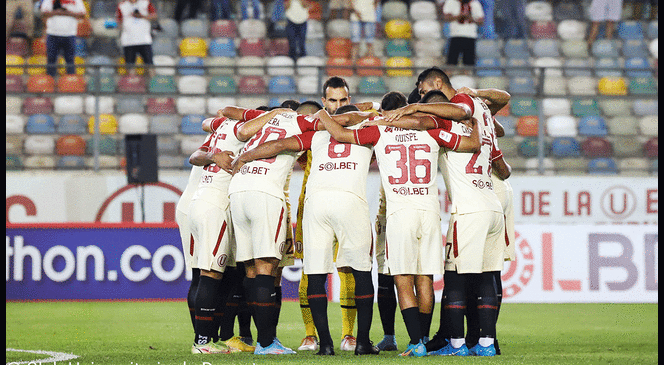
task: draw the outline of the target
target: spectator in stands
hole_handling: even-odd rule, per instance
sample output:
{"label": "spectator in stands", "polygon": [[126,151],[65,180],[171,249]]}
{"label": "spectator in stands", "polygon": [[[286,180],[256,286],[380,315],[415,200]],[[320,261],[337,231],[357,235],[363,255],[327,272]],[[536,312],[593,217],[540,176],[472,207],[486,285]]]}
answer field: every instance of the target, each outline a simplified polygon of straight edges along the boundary
{"label": "spectator in stands", "polygon": [[[123,0],[118,5],[116,12],[116,17],[118,25],[120,29],[120,39],[123,50],[125,61],[128,66],[136,64],[137,55],[140,55],[145,65],[153,65],[152,41],[151,30],[151,22],[157,18],[157,12],[150,0]],[[130,72],[134,73],[133,67]],[[151,75],[154,71],[150,69]]]}
{"label": "spectator in stands", "polygon": [[213,22],[220,19],[231,19],[233,12],[233,8],[230,0],[211,0],[210,7],[210,20]]}
{"label": "spectator in stands", "polygon": [[592,0],[589,11],[591,23],[591,27],[589,33],[587,41],[589,47],[591,47],[598,35],[601,22],[606,22],[605,35],[605,39],[613,39],[613,35],[615,30],[616,22],[620,21],[622,12],[622,0]]}
{"label": "spectator in stands", "polygon": [[330,20],[335,19],[349,19],[350,11],[347,1],[343,0],[329,0],[329,7],[330,11],[329,18]]}
{"label": "spectator in stands", "polygon": [[33,10],[32,4],[30,0],[6,0],[6,40],[8,40],[12,29],[15,23],[18,19],[22,19],[25,25],[25,36],[32,39],[34,27],[34,21],[32,12]]}
{"label": "spectator in stands", "polygon": [[260,19],[260,5],[258,0],[241,0],[241,7],[242,19],[247,19],[251,18],[256,19]]}
{"label": "spectator in stands", "polygon": [[186,19],[192,19],[196,18],[199,10],[202,6],[203,0],[177,0],[177,1],[174,13],[174,18],[179,24],[183,20],[185,8],[188,8],[188,13]]}
{"label": "spectator in stands", "polygon": [[352,59],[355,60],[358,58],[359,50],[359,44],[362,39],[366,42],[367,50],[367,55],[374,56],[373,46],[375,35],[377,16],[377,9],[380,5],[380,0],[353,0],[351,3],[350,15],[351,27],[351,40],[353,44],[352,49]]}
{"label": "spectator in stands", "polygon": [[[658,7],[658,0],[625,0],[625,8],[630,10],[631,15],[630,20],[653,20],[657,19]],[[649,12],[648,16],[644,16],[645,4],[649,4],[650,6]]]}
{"label": "spectator in stands", "polygon": [[483,25],[479,28],[483,37],[486,39],[496,39],[497,37],[495,29],[494,20],[495,4],[495,0],[480,0],[484,13],[484,21]]}
{"label": "spectator in stands", "polygon": [[272,5],[271,22],[275,23],[283,19],[284,19],[285,15],[284,0],[274,0]]}
{"label": "spectator in stands", "polygon": [[460,55],[463,55],[462,60],[464,65],[475,66],[476,54],[475,49],[478,32],[478,25],[483,24],[484,16],[482,6],[478,0],[446,0],[443,6],[443,12],[444,20],[450,22],[450,41],[446,63],[449,65],[457,65]]}
{"label": "spectator in stands", "polygon": [[285,0],[285,14],[287,21],[286,29],[289,46],[289,56],[295,61],[301,57],[306,56],[305,44],[307,27],[307,21],[309,17],[309,13],[308,9],[311,5],[308,0]]}
{"label": "spectator in stands", "polygon": [[[63,52],[64,59],[67,65],[66,70],[67,74],[75,74],[74,60],[75,46],[75,40],[77,33],[78,21],[87,17],[87,12],[82,0],[68,0],[61,2],[61,0],[43,0],[40,8],[43,20],[46,26],[46,31],[47,64],[51,65],[55,65],[60,51]],[[47,73],[54,78],[56,74],[55,66],[47,67]]]}
{"label": "spectator in stands", "polygon": [[525,0],[496,0],[497,9],[502,15],[504,26],[504,38],[508,38],[523,39],[528,37],[528,25],[525,13]]}

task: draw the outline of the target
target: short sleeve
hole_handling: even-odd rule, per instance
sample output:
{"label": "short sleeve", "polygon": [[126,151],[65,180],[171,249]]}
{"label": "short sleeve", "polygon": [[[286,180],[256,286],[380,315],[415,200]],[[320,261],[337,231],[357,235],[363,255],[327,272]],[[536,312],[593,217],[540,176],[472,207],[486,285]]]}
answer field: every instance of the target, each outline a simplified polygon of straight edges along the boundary
{"label": "short sleeve", "polygon": [[300,151],[308,150],[311,149],[311,145],[313,137],[316,132],[317,131],[309,131],[304,133],[293,136],[297,139],[300,146]]}
{"label": "short sleeve", "polygon": [[450,102],[459,104],[463,104],[469,107],[471,111],[471,115],[475,114],[474,113],[474,104],[473,100],[469,95],[461,93],[459,93],[454,96],[450,101]]}
{"label": "short sleeve", "polygon": [[207,152],[209,151],[210,145],[212,139],[213,133],[209,133],[207,136],[205,141],[201,147],[199,147],[199,149]]}
{"label": "short sleeve", "polygon": [[246,121],[251,120],[256,118],[266,112],[264,112],[264,111],[252,109],[248,109],[244,111],[243,116],[243,120]]}
{"label": "short sleeve", "polygon": [[442,129],[432,129],[427,131],[430,135],[440,146],[448,148],[452,150],[456,150],[458,148],[461,138],[458,134]]}
{"label": "short sleeve", "polygon": [[308,115],[297,115],[297,122],[299,127],[302,132],[313,131],[317,130],[317,127],[318,119]]}
{"label": "short sleeve", "polygon": [[435,129],[442,129],[448,131],[450,131],[452,127],[452,121],[448,119],[441,118],[436,116],[431,116],[431,117],[434,121],[436,125]]}
{"label": "short sleeve", "polygon": [[492,148],[490,157],[490,161],[492,162],[502,157],[503,155],[498,145],[497,140],[494,139],[492,144]]}
{"label": "short sleeve", "polygon": [[378,126],[371,126],[354,131],[355,137],[357,144],[364,145],[376,145],[380,137],[380,131]]}

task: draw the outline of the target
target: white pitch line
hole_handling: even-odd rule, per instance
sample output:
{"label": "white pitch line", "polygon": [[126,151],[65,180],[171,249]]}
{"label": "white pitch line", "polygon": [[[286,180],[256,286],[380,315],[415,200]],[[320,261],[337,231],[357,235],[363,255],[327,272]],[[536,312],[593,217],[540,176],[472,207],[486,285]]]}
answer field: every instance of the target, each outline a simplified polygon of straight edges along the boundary
{"label": "white pitch line", "polygon": [[79,357],[77,355],[59,352],[48,351],[36,350],[24,350],[20,349],[6,348],[6,351],[22,352],[38,354],[43,354],[51,356],[50,358],[35,360],[15,362],[9,362],[5,365],[14,365],[36,363],[34,364],[45,363],[54,363],[60,361],[64,361],[74,359]]}

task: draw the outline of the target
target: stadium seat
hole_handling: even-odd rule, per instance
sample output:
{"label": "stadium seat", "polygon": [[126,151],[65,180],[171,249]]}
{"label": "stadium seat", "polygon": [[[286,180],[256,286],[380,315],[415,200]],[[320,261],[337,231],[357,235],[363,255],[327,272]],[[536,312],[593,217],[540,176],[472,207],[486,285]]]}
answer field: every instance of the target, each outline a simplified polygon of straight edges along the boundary
{"label": "stadium seat", "polygon": [[117,85],[116,84],[115,76],[106,74],[100,74],[99,79],[100,80],[99,85],[100,83],[99,89],[97,89],[97,84],[96,77],[92,76],[88,76],[86,84],[87,84],[87,93],[93,93],[98,91],[102,93],[115,93]]}
{"label": "stadium seat", "polygon": [[[495,116],[495,118],[503,127],[505,134],[505,136],[510,137],[512,137],[516,135],[516,126],[517,122],[515,117],[511,116]],[[502,148],[502,143],[501,146]]]}
{"label": "stadium seat", "polygon": [[182,156],[175,156],[163,155],[159,154],[158,157],[158,165],[159,169],[182,169],[183,165]]}
{"label": "stadium seat", "polygon": [[49,114],[53,113],[54,106],[52,100],[48,97],[28,97],[24,99],[22,109],[22,113],[27,115],[38,114]]}
{"label": "stadium seat", "polygon": [[[445,46],[445,40],[441,39],[417,39],[414,43],[414,49],[415,55],[419,58],[440,58],[443,54],[443,50]],[[481,57],[478,53],[477,57]]]}
{"label": "stadium seat", "polygon": [[354,75],[353,65],[353,61],[349,58],[330,57],[327,61],[326,66],[326,72],[328,76],[333,76],[348,77]]}
{"label": "stadium seat", "polygon": [[608,175],[617,174],[618,172],[617,166],[614,159],[610,158],[596,158],[588,161],[588,173],[593,174]]}
{"label": "stadium seat", "polygon": [[[96,55],[87,58],[86,60],[89,65],[94,67],[89,67],[88,72],[92,74],[98,69],[101,75],[113,75],[117,72],[115,68],[109,66],[115,65],[115,62],[111,60],[110,56],[104,55]],[[107,65],[110,67],[101,67]]]}
{"label": "stadium seat", "polygon": [[[6,66],[23,66],[25,63],[25,59],[22,57],[17,55],[7,54],[6,57]],[[6,67],[6,75],[23,75],[25,71],[23,67]]]}
{"label": "stadium seat", "polygon": [[597,95],[597,81],[594,77],[586,76],[575,76],[569,78],[567,82],[567,86],[569,91],[569,94],[575,96]]}
{"label": "stadium seat", "polygon": [[548,96],[566,96],[568,92],[567,80],[565,77],[557,76],[547,76],[544,77],[542,89],[543,93]]}
{"label": "stadium seat", "polygon": [[524,10],[527,19],[532,22],[541,21],[549,21],[553,19],[553,8],[551,4],[545,1],[529,1],[526,5]]}
{"label": "stadium seat", "polygon": [[78,114],[71,114],[67,115],[63,115],[57,124],[56,132],[59,134],[68,134],[70,135],[75,134],[80,135],[88,133],[87,126],[83,118]]}
{"label": "stadium seat", "polygon": [[642,40],[627,40],[623,42],[622,50],[622,54],[625,58],[638,57],[642,57],[644,58],[649,56],[649,52],[647,48],[646,43]]}
{"label": "stadium seat", "polygon": [[546,121],[546,131],[548,136],[555,137],[577,137],[577,126],[576,120],[573,116],[569,115],[564,115],[560,114],[549,117]]}
{"label": "stadium seat", "polygon": [[19,155],[23,153],[23,142],[24,136],[18,135],[10,135],[6,134],[6,155]]}
{"label": "stadium seat", "polygon": [[[658,157],[658,136],[656,136],[651,138],[647,141],[646,142],[643,147],[644,149],[644,156],[648,158],[655,159],[659,158]],[[656,166],[655,169],[656,171]]]}
{"label": "stadium seat", "polygon": [[592,56],[599,58],[616,58],[620,56],[619,51],[620,47],[616,40],[603,39],[599,39],[594,42],[591,47]]}
{"label": "stadium seat", "polygon": [[219,19],[211,23],[210,30],[210,38],[219,38],[221,37],[226,38],[238,38],[238,33],[237,26],[234,20],[230,19]]}
{"label": "stadium seat", "polygon": [[85,80],[82,76],[78,75],[64,75],[60,76],[57,82],[57,91],[61,93],[84,93],[86,90],[86,84]]}
{"label": "stadium seat", "polygon": [[310,19],[307,22],[307,29],[306,40],[310,40],[314,39],[321,40],[326,38],[325,33],[325,28],[323,24],[320,20]]}
{"label": "stadium seat", "polygon": [[535,87],[535,82],[534,78],[530,77],[513,77],[509,79],[509,84],[508,88],[510,93],[514,95],[536,95],[537,91]]}
{"label": "stadium seat", "polygon": [[234,75],[234,68],[236,64],[236,61],[234,57],[207,57],[204,61],[204,65],[209,67],[207,71],[209,75]]}
{"label": "stadium seat", "polygon": [[177,91],[175,80],[172,76],[164,75],[156,75],[150,79],[148,86],[148,91],[151,93],[176,93]]}
{"label": "stadium seat", "polygon": [[[172,135],[179,132],[180,121],[177,115],[163,115],[154,115],[149,117],[149,133],[161,135]],[[158,148],[162,148],[158,144]]]}
{"label": "stadium seat", "polygon": [[[652,40],[653,39],[658,38],[658,20],[653,20],[648,23],[648,24],[646,31],[647,38]],[[34,52],[34,45],[33,47],[33,54]]]}
{"label": "stadium seat", "polygon": [[117,57],[118,55],[122,53],[116,41],[117,36],[113,38],[105,37],[93,37],[92,41],[89,48],[90,55],[101,55],[113,58]]}
{"label": "stadium seat", "polygon": [[346,38],[351,39],[351,24],[349,20],[343,19],[333,19],[326,21],[325,26],[326,34],[328,39],[335,38]]}
{"label": "stadium seat", "polygon": [[502,67],[500,59],[496,57],[491,58],[481,58],[477,59],[476,64],[476,75],[480,77],[495,76],[502,76],[503,74],[501,67]]}
{"label": "stadium seat", "polygon": [[505,66],[505,75],[512,77],[532,77],[533,73],[531,68],[532,66],[530,62],[527,57],[525,58],[507,58]]}
{"label": "stadium seat", "polygon": [[386,60],[385,64],[388,68],[386,72],[387,76],[412,76],[413,72],[412,68],[413,64],[412,59],[405,57],[391,57]]}
{"label": "stadium seat", "polygon": [[594,136],[603,137],[608,135],[608,129],[605,121],[603,117],[597,116],[587,116],[579,119],[578,132],[580,136]]}
{"label": "stadium seat", "polygon": [[207,110],[208,114],[212,115],[216,115],[219,110],[229,105],[237,105],[237,101],[235,97],[224,96],[226,97],[212,97],[207,99]]}
{"label": "stadium seat", "polygon": [[118,124],[118,129],[119,133],[124,134],[147,134],[149,129],[149,121],[147,115],[143,114],[133,113],[123,114],[119,119]]}
{"label": "stadium seat", "polygon": [[181,67],[177,69],[180,75],[197,75],[201,76],[205,74],[204,63],[202,58],[198,57],[195,57],[183,57],[178,60],[177,65]]}
{"label": "stadium seat", "polygon": [[117,88],[119,93],[145,93],[147,89],[146,84],[144,77],[136,75],[126,75],[121,78],[118,82]]}
{"label": "stadium seat", "polygon": [[351,54],[352,44],[350,38],[337,38],[329,38],[325,45],[325,50],[328,57],[333,57],[350,58]]}
{"label": "stadium seat", "polygon": [[540,20],[531,22],[530,31],[531,38],[536,39],[553,39],[557,38],[557,23],[551,20]]}
{"label": "stadium seat", "polygon": [[54,113],[59,115],[74,114],[82,114],[84,109],[84,100],[82,96],[56,96],[54,99]]}
{"label": "stadium seat", "polygon": [[562,68],[563,70],[563,64],[561,58],[547,57],[541,57],[535,59],[533,65],[535,68],[535,74],[539,76],[540,68],[544,69],[545,76],[559,77],[563,75]]}
{"label": "stadium seat", "polygon": [[421,20],[417,20],[413,23],[412,28],[413,36],[418,39],[427,39],[440,40],[442,37],[442,29],[441,24],[438,20],[432,19],[423,19]]}
{"label": "stadium seat", "polygon": [[613,155],[616,157],[638,157],[643,156],[643,143],[639,140],[631,137],[623,136],[613,136],[611,138],[613,142]]}
{"label": "stadium seat", "polygon": [[178,79],[177,84],[178,92],[181,94],[205,94],[207,90],[208,83],[205,77],[197,75],[185,75],[187,76],[182,76]]}
{"label": "stadium seat", "polygon": [[539,39],[535,40],[532,46],[533,55],[536,57],[560,57],[560,42],[556,39]]}
{"label": "stadium seat", "polygon": [[409,10],[410,18],[416,21],[421,20],[437,20],[437,11],[436,4],[431,1],[427,1],[418,0],[410,2]]}
{"label": "stadium seat", "polygon": [[177,113],[181,115],[194,114],[199,114],[203,113],[206,109],[206,99],[202,97],[191,96],[189,97],[178,97],[176,101],[176,105]]}
{"label": "stadium seat", "polygon": [[295,63],[291,57],[285,56],[274,56],[272,57],[268,57],[266,64],[267,74],[271,76],[293,76],[295,73],[294,67]]}
{"label": "stadium seat", "polygon": [[641,23],[637,21],[632,21],[626,20],[620,22],[617,27],[617,34],[620,39],[625,40],[642,40],[644,37],[643,31],[641,25]]}
{"label": "stadium seat", "polygon": [[[33,66],[42,65],[46,66],[47,62],[47,57],[44,55],[33,54],[32,56],[28,57],[27,61],[27,65]],[[30,67],[25,70],[29,75],[33,75],[46,74],[46,67]]]}
{"label": "stadium seat", "polygon": [[237,74],[243,76],[260,76],[265,75],[265,58],[254,56],[248,56],[237,59],[236,63],[237,67]]}
{"label": "stadium seat", "polygon": [[646,136],[658,136],[658,115],[647,115],[639,119],[638,123],[640,134]]}
{"label": "stadium seat", "polygon": [[86,144],[85,140],[79,135],[63,135],[58,138],[56,142],[56,154],[62,156],[74,155],[75,156],[82,156],[85,154]]}
{"label": "stadium seat", "polygon": [[46,55],[46,36],[41,37],[32,39],[31,48],[30,46],[33,55]]}
{"label": "stadium seat", "polygon": [[173,57],[166,55],[155,55],[153,58],[153,63],[155,67],[155,73],[161,75],[171,75],[169,76],[175,75],[176,71],[174,66],[176,65],[176,61]]}
{"label": "stadium seat", "polygon": [[516,128],[517,135],[522,136],[537,136],[539,132],[538,131],[538,124],[539,118],[534,115],[525,116],[519,117],[517,121]]}
{"label": "stadium seat", "polygon": [[650,99],[642,100],[638,99],[633,101],[633,111],[636,116],[658,115],[658,100],[654,100]]}
{"label": "stadium seat", "polygon": [[530,53],[528,45],[526,39],[508,39],[505,43],[503,51],[506,57],[509,58],[526,59],[530,57]]}
{"label": "stadium seat", "polygon": [[[450,77],[450,82],[453,88],[457,89],[464,86],[471,88],[477,88],[477,83],[476,78],[470,75],[458,74],[459,75],[454,75]],[[410,88],[408,92],[412,91],[412,86],[416,84],[414,82],[410,84]]]}
{"label": "stadium seat", "polygon": [[364,94],[378,94],[382,95],[387,92],[387,88],[384,81],[382,77],[376,76],[369,76],[365,77],[362,77],[358,86],[359,93]]}
{"label": "stadium seat", "polygon": [[9,93],[21,93],[25,91],[25,85],[23,84],[23,80],[22,76],[18,75],[6,75],[6,92]]}
{"label": "stadium seat", "polygon": [[497,39],[476,39],[476,58],[485,58],[502,57],[502,41]]}
{"label": "stadium seat", "polygon": [[6,114],[22,114],[23,105],[24,103],[22,98],[15,96],[6,95]]}
{"label": "stadium seat", "polygon": [[215,38],[209,42],[209,57],[236,57],[236,50],[235,43],[233,38]]}
{"label": "stadium seat", "polygon": [[647,159],[639,157],[633,157],[631,158],[623,158],[618,161],[618,168],[621,175],[632,176],[647,176],[650,168],[650,163]]}
{"label": "stadium seat", "polygon": [[158,33],[159,37],[166,37],[174,39],[180,37],[180,26],[178,22],[174,19],[169,17],[162,17],[159,19],[159,23],[162,29],[162,31]]}
{"label": "stadium seat", "polygon": [[55,141],[54,137],[46,135],[30,135],[25,138],[24,144],[24,149],[26,154],[33,155],[53,155],[55,148]]}
{"label": "stadium seat", "polygon": [[175,114],[177,113],[174,99],[169,97],[161,97],[157,98],[148,98],[147,103],[147,113],[155,115],[156,114]]}
{"label": "stadium seat", "polygon": [[185,38],[180,42],[179,47],[180,55],[183,57],[191,57],[189,56],[198,57],[207,57],[207,45],[204,39],[202,38],[188,37],[190,38]]}
{"label": "stadium seat", "polygon": [[613,147],[611,143],[606,139],[601,137],[589,137],[581,142],[581,147],[583,154],[586,158],[609,157],[613,157]]}
{"label": "stadium seat", "polygon": [[[383,76],[383,72],[381,60],[377,56],[366,55],[356,61],[356,74],[359,76]],[[368,68],[370,67],[378,67],[376,68]]]}
{"label": "stadium seat", "polygon": [[567,58],[571,58],[584,59],[589,57],[589,54],[587,44],[585,41],[576,39],[562,41],[560,45],[560,49],[563,56]]}
{"label": "stadium seat", "polygon": [[179,52],[179,47],[175,39],[166,37],[155,37],[152,44],[153,55],[165,55],[170,56],[174,55]]}
{"label": "stadium seat", "polygon": [[265,57],[266,55],[265,49],[266,49],[265,41],[263,39],[255,38],[241,38],[237,51],[240,57],[252,56],[261,57]]}
{"label": "stadium seat", "polygon": [[75,56],[79,56],[85,58],[88,56],[87,43],[86,38],[76,37],[75,40],[75,49],[74,54]]}
{"label": "stadium seat", "polygon": [[542,112],[544,116],[563,115],[571,115],[571,101],[567,98],[562,97],[560,98],[548,98],[542,99]]}
{"label": "stadium seat", "polygon": [[28,43],[27,38],[10,36],[6,41],[6,54],[17,55],[23,57],[28,56],[30,52]]}
{"label": "stadium seat", "polygon": [[399,91],[407,95],[411,92],[416,81],[416,77],[400,76],[392,77],[383,78],[388,91]]}
{"label": "stadium seat", "polygon": [[56,162],[54,156],[48,155],[33,155],[31,156],[27,156],[23,161],[23,165],[25,169],[43,170],[47,170],[55,168]]}
{"label": "stadium seat", "polygon": [[576,139],[572,137],[559,137],[553,139],[551,143],[551,152],[552,156],[558,158],[579,157],[581,148],[580,149],[580,145]]}
{"label": "stadium seat", "polygon": [[536,157],[526,159],[525,163],[526,175],[539,175],[540,162],[543,164],[544,170],[544,174],[549,176],[555,174],[554,170],[555,166],[553,159],[549,158],[545,158],[540,161],[540,159]]}
{"label": "stadium seat", "polygon": [[276,76],[271,78],[268,84],[268,92],[275,94],[297,94],[297,86],[295,81],[292,76],[284,75]]}
{"label": "stadium seat", "polygon": [[396,0],[389,0],[382,4],[383,9],[382,10],[382,19],[384,22],[389,21],[395,19],[403,19],[404,15],[409,13],[408,4],[402,1]]}
{"label": "stadium seat", "polygon": [[144,101],[143,97],[120,96],[116,98],[117,102],[116,111],[118,114],[139,113],[145,113],[146,111],[145,101]]}
{"label": "stadium seat", "polygon": [[287,38],[274,38],[270,39],[267,45],[267,50],[266,55],[270,57],[279,56],[289,56],[289,44]]}
{"label": "stadium seat", "polygon": [[[274,22],[269,19],[267,29],[268,38],[274,39],[279,38],[287,38],[287,27],[288,23],[287,19],[283,18]],[[314,20],[311,17],[310,20]],[[320,20],[317,21],[320,23]]]}
{"label": "stadium seat", "polygon": [[185,38],[193,37],[196,38],[209,38],[209,25],[207,20],[193,18],[183,20],[180,26],[180,32],[182,37]]}
{"label": "stadium seat", "polygon": [[[539,152],[538,141],[538,137],[526,137],[518,144],[518,149],[520,156],[528,158],[537,157]],[[550,152],[549,147],[545,141],[544,156],[548,156]]]}
{"label": "stadium seat", "polygon": [[305,76],[300,76],[297,81],[297,85],[298,93],[303,94],[316,94],[320,92],[318,85],[318,76],[312,75],[307,75]]}
{"label": "stadium seat", "polygon": [[251,96],[243,96],[237,98],[237,106],[245,108],[255,108],[256,106],[267,105],[269,104],[269,97],[262,95],[253,95]]}
{"label": "stadium seat", "polygon": [[53,117],[47,114],[33,114],[35,115],[30,115],[25,126],[25,132],[28,134],[51,134],[55,133],[55,123]]}
{"label": "stadium seat", "polygon": [[581,4],[575,2],[569,1],[560,1],[554,4],[553,11],[553,19],[558,22],[570,19],[575,20],[584,20],[584,10]]}
{"label": "stadium seat", "polygon": [[265,81],[262,76],[254,75],[248,75],[240,78],[238,88],[239,94],[265,94],[267,91],[267,86]]}
{"label": "stadium seat", "polygon": [[531,98],[511,98],[510,105],[511,113],[516,116],[530,116],[539,115],[539,109],[538,104],[536,100]]}
{"label": "stadium seat", "polygon": [[232,76],[216,76],[211,78],[208,87],[209,92],[213,94],[237,94],[237,86],[235,81]]}
{"label": "stadium seat", "polygon": [[592,66],[590,58],[565,58],[563,68],[564,75],[568,77],[583,76],[587,77],[592,76]]}
{"label": "stadium seat", "polygon": [[[106,156],[113,156],[117,155],[121,153],[124,154],[124,151],[120,152],[120,141],[116,137],[108,135],[101,135],[99,141],[99,154]],[[91,138],[86,144],[86,155],[94,155],[94,144]]]}
{"label": "stadium seat", "polygon": [[62,156],[57,160],[55,168],[58,170],[81,170],[86,169],[85,159],[81,156],[76,156],[71,155],[67,156]]}
{"label": "stadium seat", "polygon": [[557,26],[557,30],[559,38],[563,40],[584,40],[586,36],[587,32],[588,23],[584,21],[580,20],[569,19],[560,21]]}
{"label": "stadium seat", "polygon": [[602,114],[608,117],[623,115],[626,116],[630,114],[630,109],[632,102],[631,100],[617,98],[612,100],[610,99],[601,99],[598,103]]}
{"label": "stadium seat", "polygon": [[385,34],[387,38],[396,39],[410,39],[412,36],[412,28],[411,24],[408,20],[400,19],[393,19],[385,22]]}
{"label": "stadium seat", "polygon": [[96,105],[98,99],[99,113],[104,114],[110,114],[114,113],[115,103],[115,98],[110,96],[105,96],[97,97],[90,95],[85,98],[85,114],[93,115],[96,114]]}
{"label": "stadium seat", "polygon": [[601,114],[596,100],[592,99],[574,99],[572,103],[572,114],[577,117],[594,116],[598,116]]}
{"label": "stadium seat", "polygon": [[186,134],[200,134],[204,135],[208,133],[201,129],[202,122],[206,117],[203,115],[184,115],[181,121],[181,133]]}
{"label": "stadium seat", "polygon": [[265,22],[261,20],[257,19],[245,19],[240,21],[238,25],[239,38],[258,38],[262,39],[266,38],[267,34],[267,27]]}
{"label": "stadium seat", "polygon": [[[115,116],[108,114],[100,114],[99,130],[101,134],[116,134],[118,125]],[[88,121],[88,130],[90,134],[95,134],[95,117],[91,116]]]}
{"label": "stadium seat", "polygon": [[646,57],[633,57],[625,59],[625,75],[632,78],[644,77],[648,78],[652,78],[653,74],[649,63]]}
{"label": "stadium seat", "polygon": [[307,39],[305,42],[305,52],[307,56],[323,57],[327,57],[325,50],[325,42],[321,39]]}
{"label": "stadium seat", "polygon": [[638,124],[636,119],[631,116],[617,116],[615,117],[609,118],[606,120],[608,128],[609,133],[612,135],[629,135],[633,136],[639,134],[637,127]]}
{"label": "stadium seat", "polygon": [[602,77],[599,81],[598,86],[598,90],[600,94],[605,95],[627,95],[627,85],[624,78],[620,77]]}
{"label": "stadium seat", "polygon": [[[179,146],[180,146],[178,139],[172,136],[173,131],[177,131],[179,126],[179,119],[174,129],[170,129],[165,135],[157,135],[157,153],[160,155],[178,155],[180,152]],[[152,128],[150,133],[153,133]]]}

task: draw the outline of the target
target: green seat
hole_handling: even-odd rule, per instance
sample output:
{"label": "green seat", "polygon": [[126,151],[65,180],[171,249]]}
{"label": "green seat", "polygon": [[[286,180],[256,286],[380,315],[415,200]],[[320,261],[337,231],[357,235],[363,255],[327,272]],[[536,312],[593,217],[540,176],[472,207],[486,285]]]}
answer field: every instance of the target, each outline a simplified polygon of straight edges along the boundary
{"label": "green seat", "polygon": [[156,75],[150,80],[149,85],[149,92],[154,93],[177,93],[177,89],[175,81],[173,77],[169,75]]}
{"label": "green seat", "polygon": [[601,115],[599,107],[597,101],[594,99],[574,99],[572,105],[572,114],[577,117],[594,116],[599,116]]}
{"label": "green seat", "polygon": [[[116,83],[114,75],[104,74],[100,74],[100,92],[105,93],[114,93],[116,90]],[[88,92],[93,93],[97,91],[96,77],[92,76],[87,79],[87,88]]]}
{"label": "green seat", "polygon": [[384,81],[382,77],[378,76],[370,76],[361,78],[359,83],[358,88],[359,93],[364,94],[378,94],[382,95],[387,93],[387,88]]}
{"label": "green seat", "polygon": [[537,101],[531,98],[512,98],[510,104],[511,114],[517,116],[522,116],[539,115],[539,109]]}
{"label": "green seat", "polygon": [[413,55],[412,49],[408,40],[406,39],[390,39],[385,46],[385,52],[388,57],[412,57]]}
{"label": "green seat", "polygon": [[6,169],[7,171],[14,170],[22,170],[24,167],[23,163],[21,159],[18,155],[6,155]]}
{"label": "green seat", "polygon": [[650,77],[635,77],[630,79],[629,86],[629,93],[637,95],[657,95],[657,88],[654,81],[654,78]]}
{"label": "green seat", "polygon": [[214,94],[233,94],[237,93],[237,85],[233,77],[220,75],[221,76],[216,76],[211,79],[209,83],[209,91]]}
{"label": "green seat", "polygon": [[[110,136],[101,135],[99,142],[99,151],[100,155],[114,156],[118,155],[119,149],[119,141],[116,139]],[[94,155],[94,140],[95,139],[91,138],[86,141],[86,154],[90,155]]]}
{"label": "green seat", "polygon": [[[525,137],[523,141],[519,144],[518,149],[521,156],[526,157],[538,157],[538,137]],[[545,141],[544,153],[544,157],[549,156],[550,148]]]}

